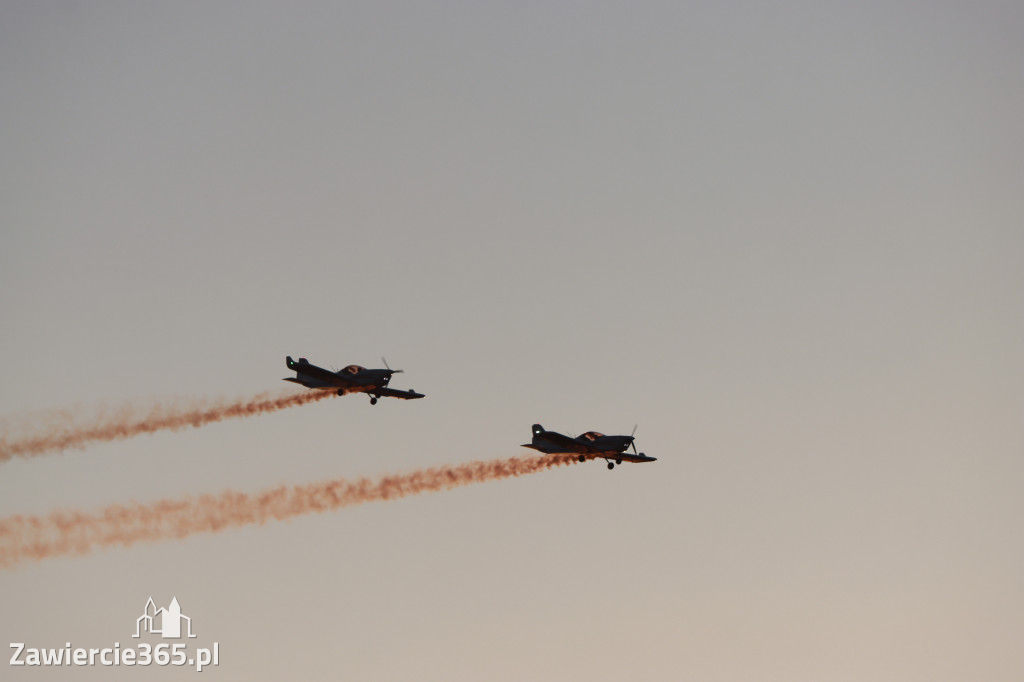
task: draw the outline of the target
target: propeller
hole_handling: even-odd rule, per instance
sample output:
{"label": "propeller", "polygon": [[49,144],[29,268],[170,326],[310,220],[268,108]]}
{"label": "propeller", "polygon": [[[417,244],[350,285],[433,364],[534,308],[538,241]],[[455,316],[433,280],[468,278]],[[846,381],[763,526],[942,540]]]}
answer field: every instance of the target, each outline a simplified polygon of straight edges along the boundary
{"label": "propeller", "polygon": [[[637,430],[638,425],[636,424],[635,424],[631,433],[631,438],[634,438]],[[631,445],[633,449],[635,454],[639,454],[635,445],[635,441],[631,440],[630,445]]]}
{"label": "propeller", "polygon": [[382,356],[382,360],[385,366],[392,374],[397,373],[404,373],[404,370],[401,369],[397,370],[392,370],[388,364],[385,358]]}

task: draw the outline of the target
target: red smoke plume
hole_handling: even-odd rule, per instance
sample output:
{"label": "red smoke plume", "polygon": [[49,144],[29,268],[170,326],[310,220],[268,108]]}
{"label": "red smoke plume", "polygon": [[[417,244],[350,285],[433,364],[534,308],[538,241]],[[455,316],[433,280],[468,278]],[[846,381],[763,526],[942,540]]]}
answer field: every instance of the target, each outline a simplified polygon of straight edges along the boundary
{"label": "red smoke plume", "polygon": [[0,567],[10,567],[24,560],[87,554],[98,548],[187,537],[196,533],[217,532],[230,528],[322,512],[369,502],[395,499],[427,492],[440,491],[475,483],[524,475],[575,462],[573,457],[551,455],[530,456],[436,467],[407,473],[350,481],[342,479],[296,486],[282,486],[254,494],[226,491],[219,494],[176,500],[163,500],[150,504],[112,505],[94,512],[56,511],[47,516],[15,516],[0,520]]}
{"label": "red smoke plume", "polygon": [[53,414],[42,424],[27,428],[34,432],[16,439],[0,434],[0,463],[17,456],[29,457],[85,445],[94,442],[104,442],[125,439],[141,434],[165,430],[178,430],[188,427],[197,427],[231,418],[254,416],[322,400],[335,395],[333,391],[313,391],[305,393],[261,394],[254,397],[229,401],[192,401],[188,404],[167,406],[158,404],[148,408],[129,405],[122,407],[110,416],[96,418],[93,424],[75,425],[71,414],[63,412]]}

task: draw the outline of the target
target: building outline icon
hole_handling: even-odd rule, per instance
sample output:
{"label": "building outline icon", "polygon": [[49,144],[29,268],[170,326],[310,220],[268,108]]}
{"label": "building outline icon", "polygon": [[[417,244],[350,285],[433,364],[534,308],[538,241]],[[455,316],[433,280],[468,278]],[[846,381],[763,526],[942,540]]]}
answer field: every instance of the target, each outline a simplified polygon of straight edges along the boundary
{"label": "building outline icon", "polygon": [[[192,633],[191,618],[181,613],[180,606],[175,596],[167,608],[157,608],[152,598],[150,596],[144,608],[144,614],[137,619],[135,638],[141,637],[141,632],[148,632],[152,634],[160,634],[163,639],[181,639],[181,620],[186,621],[187,638],[193,638],[197,636]],[[159,616],[160,628],[156,628],[156,621]]]}

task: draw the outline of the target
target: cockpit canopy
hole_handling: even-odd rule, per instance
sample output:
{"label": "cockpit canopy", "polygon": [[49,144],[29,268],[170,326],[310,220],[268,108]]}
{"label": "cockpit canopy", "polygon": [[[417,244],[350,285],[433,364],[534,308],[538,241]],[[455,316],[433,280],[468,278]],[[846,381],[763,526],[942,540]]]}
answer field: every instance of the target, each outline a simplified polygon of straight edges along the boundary
{"label": "cockpit canopy", "polygon": [[353,375],[359,374],[360,372],[364,371],[364,367],[357,365],[349,365],[343,369],[340,373],[348,374]]}
{"label": "cockpit canopy", "polygon": [[581,435],[580,437],[590,441],[596,441],[597,439],[605,437],[604,434],[594,431],[589,431]]}

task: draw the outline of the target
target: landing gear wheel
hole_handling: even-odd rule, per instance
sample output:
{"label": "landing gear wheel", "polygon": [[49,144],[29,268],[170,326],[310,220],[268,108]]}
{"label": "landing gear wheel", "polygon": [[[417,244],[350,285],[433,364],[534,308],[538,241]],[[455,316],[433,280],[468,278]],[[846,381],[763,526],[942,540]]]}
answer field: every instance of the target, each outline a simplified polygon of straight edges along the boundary
{"label": "landing gear wheel", "polygon": [[337,395],[342,396],[344,395],[344,391],[343,389],[339,389],[337,392]]}
{"label": "landing gear wheel", "polygon": [[621,459],[617,459],[616,462],[616,464],[621,465],[622,461]]}
{"label": "landing gear wheel", "polygon": [[583,463],[587,460],[586,459],[585,455],[580,455],[578,458],[579,463]]}
{"label": "landing gear wheel", "polygon": [[377,404],[377,399],[376,397],[372,397],[370,401],[370,404],[373,405]]}
{"label": "landing gear wheel", "polygon": [[607,468],[610,470],[614,469],[615,463],[611,462],[608,462]]}

